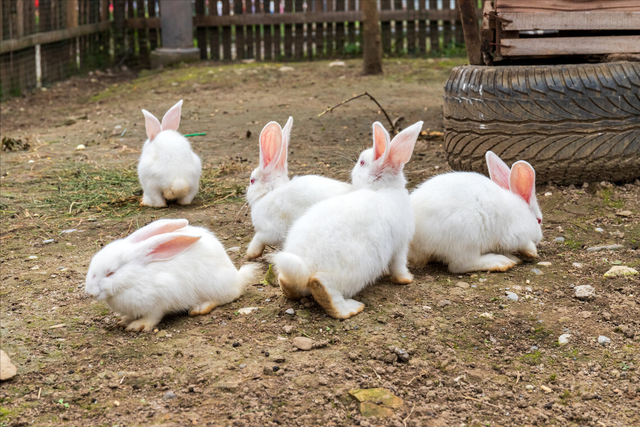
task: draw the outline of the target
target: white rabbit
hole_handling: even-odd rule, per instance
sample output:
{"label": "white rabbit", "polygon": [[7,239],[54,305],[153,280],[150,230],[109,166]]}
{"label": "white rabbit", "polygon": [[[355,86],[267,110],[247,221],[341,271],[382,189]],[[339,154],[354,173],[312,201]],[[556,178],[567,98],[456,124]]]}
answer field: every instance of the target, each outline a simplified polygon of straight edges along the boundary
{"label": "white rabbit", "polygon": [[309,209],[291,228],[282,251],[271,256],[279,276],[279,282],[284,294],[290,298],[298,298],[311,294],[330,316],[337,318],[349,318],[363,310],[364,304],[348,298],[356,294],[384,274],[389,273],[394,283],[409,284],[414,279],[407,268],[407,257],[408,245],[414,233],[415,223],[402,167],[409,161],[423,122],[416,123],[399,134],[390,142],[388,133],[380,123],[376,122],[373,126],[373,147],[362,152],[352,172],[352,181],[355,191],[320,202]]}
{"label": "white rabbit", "polygon": [[535,171],[529,163],[522,161],[515,162],[511,169],[492,152],[487,152],[486,157],[491,179],[474,172],[454,172],[435,176],[419,186],[411,193],[411,201],[416,219],[416,233],[410,246],[409,259],[412,263],[420,264],[432,261],[443,261],[452,273],[461,273],[473,271],[506,271],[521,261],[509,253],[518,252],[528,257],[537,257],[537,245],[542,238],[541,224],[542,217],[535,194]]}
{"label": "white rabbit", "polygon": [[135,331],[150,331],[167,313],[188,310],[190,315],[207,314],[217,306],[234,301],[254,279],[259,268],[259,264],[246,264],[237,271],[222,245],[211,232],[203,228],[190,226],[186,219],[164,220],[156,221],[138,230],[126,238],[114,241],[106,246],[92,258],[87,275],[85,291],[95,299],[106,302],[113,310],[122,315],[119,325]]}
{"label": "white rabbit", "polygon": [[177,131],[180,121],[182,99],[164,114],[162,125],[155,116],[143,109],[145,120],[146,133],[148,138],[144,144],[138,165],[138,175],[143,191],[142,205],[154,207],[166,207],[166,200],[177,200],[177,204],[188,205],[192,201],[198,191],[201,172],[201,160],[192,150],[189,141]]}
{"label": "white rabbit", "polygon": [[266,245],[280,245],[284,240],[291,225],[314,204],[325,199],[346,193],[352,190],[352,185],[325,177],[314,175],[296,176],[289,181],[287,166],[287,152],[293,120],[290,116],[283,130],[276,121],[268,123],[261,132],[259,141],[260,147],[259,166],[252,172],[247,193],[247,200],[250,206],[252,222],[256,232],[247,250],[247,258],[252,259],[261,256]]}

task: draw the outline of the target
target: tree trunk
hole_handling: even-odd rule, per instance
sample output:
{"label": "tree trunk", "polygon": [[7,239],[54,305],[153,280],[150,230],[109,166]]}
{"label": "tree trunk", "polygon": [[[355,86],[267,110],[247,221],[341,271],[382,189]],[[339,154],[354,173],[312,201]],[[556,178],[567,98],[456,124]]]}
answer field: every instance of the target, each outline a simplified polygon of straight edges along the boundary
{"label": "tree trunk", "polygon": [[377,5],[377,1],[373,0],[365,0],[363,4],[363,74],[368,75],[383,74],[382,63],[382,54],[381,35],[379,23],[379,15]]}

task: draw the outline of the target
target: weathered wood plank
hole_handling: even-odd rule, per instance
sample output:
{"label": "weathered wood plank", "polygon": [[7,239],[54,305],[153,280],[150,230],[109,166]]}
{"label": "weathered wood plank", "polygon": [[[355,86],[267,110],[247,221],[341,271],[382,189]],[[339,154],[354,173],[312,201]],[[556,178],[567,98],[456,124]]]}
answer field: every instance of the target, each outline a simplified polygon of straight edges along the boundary
{"label": "weathered wood plank", "polygon": [[497,0],[496,12],[522,12],[545,11],[628,11],[640,11],[640,1],[636,0],[583,0],[579,1],[571,0],[529,0],[525,1],[519,0]]}
{"label": "weathered wood plank", "polygon": [[[419,54],[423,55],[427,53],[426,44],[427,31],[426,22],[423,18],[418,21],[418,44]],[[426,10],[426,5],[425,0],[418,0],[418,10]]]}
{"label": "weathered wood plank", "polygon": [[[231,24],[219,24],[222,25],[223,61],[232,61],[232,31]],[[230,0],[222,0],[222,17],[228,17],[230,14]],[[220,18],[217,16],[213,16],[210,18]]]}
{"label": "weathered wood plank", "polygon": [[537,56],[570,55],[606,54],[621,53],[640,53],[640,36],[603,36],[599,37],[568,37],[534,38],[502,39],[501,42],[502,46],[501,51],[502,56]]}
{"label": "weathered wood plank", "polygon": [[634,12],[629,11],[625,12],[603,11],[594,12],[588,11],[586,12],[524,12],[512,13],[514,12],[500,13],[499,15],[506,20],[503,25],[503,30],[516,30],[520,31],[527,30],[640,30],[640,11]]}
{"label": "weathered wood plank", "polygon": [[461,23],[464,29],[464,35],[467,53],[470,65],[483,65],[481,50],[480,39],[477,20],[474,13],[475,9],[474,1],[470,0],[457,0],[459,10],[462,21]]}
{"label": "weathered wood plank", "polygon": [[430,50],[432,54],[440,51],[439,34],[438,23],[437,19],[433,17],[437,11],[438,4],[438,0],[429,0],[429,7],[428,11],[430,16],[432,16],[429,21]]}
{"label": "weathered wood plank", "polygon": [[382,47],[384,53],[391,53],[391,23],[388,14],[391,8],[391,0],[381,0],[381,5],[379,13],[381,23],[381,27]]}
{"label": "weathered wood plank", "polygon": [[90,34],[105,31],[111,28],[112,22],[108,21],[98,23],[85,25],[67,29],[51,31],[43,33],[38,33],[17,39],[3,40],[0,44],[0,54],[16,51],[35,46],[37,44],[43,45]]}

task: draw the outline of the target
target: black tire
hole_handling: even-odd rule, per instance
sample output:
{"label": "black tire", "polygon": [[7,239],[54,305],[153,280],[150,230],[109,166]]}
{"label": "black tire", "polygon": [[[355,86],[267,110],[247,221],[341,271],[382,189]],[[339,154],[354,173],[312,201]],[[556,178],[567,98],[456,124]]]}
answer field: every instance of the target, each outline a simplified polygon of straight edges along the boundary
{"label": "black tire", "polygon": [[613,182],[630,181],[640,177],[640,63],[618,62],[610,63],[546,66],[520,66],[502,67],[464,66],[454,68],[445,86],[444,109],[445,145],[449,164],[455,170],[468,170],[487,173],[484,156],[487,150],[492,150],[510,165],[517,160],[527,160],[534,166],[538,183],[576,184],[603,180]]}

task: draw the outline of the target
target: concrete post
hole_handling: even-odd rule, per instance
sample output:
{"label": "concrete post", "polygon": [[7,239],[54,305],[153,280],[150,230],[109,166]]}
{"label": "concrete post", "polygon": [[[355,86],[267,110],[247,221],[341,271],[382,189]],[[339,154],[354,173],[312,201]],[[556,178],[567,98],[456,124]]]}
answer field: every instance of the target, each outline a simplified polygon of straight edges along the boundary
{"label": "concrete post", "polygon": [[161,27],[162,33],[162,47],[151,52],[150,59],[152,68],[156,68],[179,62],[183,62],[196,61],[200,59],[200,50],[193,45],[193,17],[191,0],[160,0]]}

